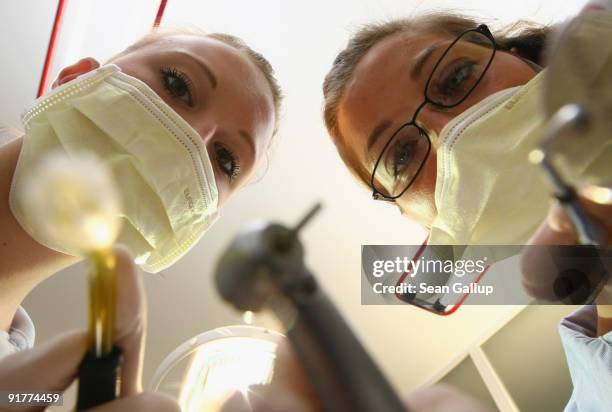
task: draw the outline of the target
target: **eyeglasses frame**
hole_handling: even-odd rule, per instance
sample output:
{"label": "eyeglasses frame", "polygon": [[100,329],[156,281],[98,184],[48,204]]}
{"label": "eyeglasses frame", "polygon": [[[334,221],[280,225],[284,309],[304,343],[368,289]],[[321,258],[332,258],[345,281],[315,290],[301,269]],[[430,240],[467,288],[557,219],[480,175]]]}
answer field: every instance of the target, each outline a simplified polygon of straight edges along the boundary
{"label": "eyeglasses frame", "polygon": [[[424,100],[415,111],[410,121],[401,125],[396,130],[389,139],[383,148],[376,162],[371,175],[370,185],[373,191],[372,198],[375,200],[381,200],[390,202],[394,202],[408,190],[419,175],[427,160],[431,149],[431,140],[427,132],[416,123],[416,118],[423,107],[429,103],[437,107],[449,109],[458,106],[466,100],[484,77],[492,62],[498,48],[494,38],[487,25],[482,24],[475,28],[467,30],[461,33],[446,49],[434,66],[427,81],[423,92]],[[445,105],[437,103],[428,97],[427,92],[434,74],[438,67],[455,44],[470,32],[476,32],[482,34],[490,40],[493,47],[493,51],[488,62],[479,78],[462,99],[451,105]],[[427,151],[416,172],[407,185],[397,196],[387,196],[376,189],[374,182],[377,168],[385,152],[391,143],[402,129],[409,126],[414,126],[419,132],[419,134],[427,139]]]}

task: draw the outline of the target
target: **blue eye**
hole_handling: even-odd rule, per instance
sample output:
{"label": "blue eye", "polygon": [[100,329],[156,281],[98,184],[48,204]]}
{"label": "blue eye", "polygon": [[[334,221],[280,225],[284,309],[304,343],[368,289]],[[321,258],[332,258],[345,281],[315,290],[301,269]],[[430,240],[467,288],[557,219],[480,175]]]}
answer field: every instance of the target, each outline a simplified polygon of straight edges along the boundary
{"label": "blue eye", "polygon": [[172,97],[181,101],[191,107],[193,106],[192,89],[192,83],[188,76],[181,72],[173,68],[164,68],[160,70],[164,87]]}

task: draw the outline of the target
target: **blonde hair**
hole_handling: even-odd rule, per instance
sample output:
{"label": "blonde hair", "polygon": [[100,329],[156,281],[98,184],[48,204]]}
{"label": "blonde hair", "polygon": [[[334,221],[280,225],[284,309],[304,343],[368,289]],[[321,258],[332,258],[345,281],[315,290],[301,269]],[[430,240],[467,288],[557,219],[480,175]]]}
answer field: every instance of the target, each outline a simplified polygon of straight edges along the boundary
{"label": "blonde hair", "polygon": [[[337,56],[323,82],[324,106],[324,119],[326,127],[344,163],[357,179],[369,187],[370,173],[358,160],[339,130],[338,113],[345,89],[353,74],[357,65],[370,49],[387,37],[401,33],[444,33],[454,38],[467,30],[475,28],[480,24],[476,19],[458,14],[446,12],[432,12],[409,18],[401,18],[379,23],[368,24],[359,29],[350,39],[346,47]],[[537,64],[541,64],[543,60],[542,54],[546,38],[552,27],[539,25],[525,21],[521,21],[493,33],[498,48],[502,50],[512,50],[522,57],[532,61]]]}
{"label": "blonde hair", "polygon": [[206,33],[205,31],[195,28],[156,28],[122,51],[109,59],[111,61],[167,37],[175,35],[189,35],[207,37],[217,40],[226,44],[245,54],[254,65],[258,68],[265,78],[270,88],[272,94],[275,114],[275,124],[273,132],[273,136],[277,133],[283,96],[281,89],[275,77],[274,71],[271,65],[265,57],[251,48],[241,39],[233,35],[222,33]]}

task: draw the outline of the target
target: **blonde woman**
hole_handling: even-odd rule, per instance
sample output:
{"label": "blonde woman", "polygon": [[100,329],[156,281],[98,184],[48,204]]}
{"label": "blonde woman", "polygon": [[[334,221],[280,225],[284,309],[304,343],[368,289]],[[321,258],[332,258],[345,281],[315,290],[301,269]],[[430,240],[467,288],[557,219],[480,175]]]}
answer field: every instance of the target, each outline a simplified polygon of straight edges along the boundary
{"label": "blonde woman", "polygon": [[123,227],[119,241],[127,246],[146,270],[155,272],[167,267],[187,252],[214,221],[218,211],[233,194],[246,184],[266,157],[267,150],[277,129],[281,93],[270,65],[265,58],[234,36],[177,30],[169,31],[156,30],[111,59],[103,66],[93,58],[85,58],[61,70],[52,90],[40,99],[26,117],[25,133],[0,146],[0,303],[0,356],[29,347],[33,344],[33,327],[20,303],[36,285],[54,273],[79,260],[71,252],[43,237],[38,224],[30,219],[24,185],[28,174],[48,152],[61,151],[69,154],[83,150],[91,150],[112,169],[123,199]]}

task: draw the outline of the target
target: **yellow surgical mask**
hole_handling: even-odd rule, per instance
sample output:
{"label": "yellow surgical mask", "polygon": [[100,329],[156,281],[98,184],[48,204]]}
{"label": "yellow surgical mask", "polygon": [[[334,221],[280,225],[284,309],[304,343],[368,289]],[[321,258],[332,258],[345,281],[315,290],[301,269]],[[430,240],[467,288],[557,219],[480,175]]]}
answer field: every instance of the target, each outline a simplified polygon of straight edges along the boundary
{"label": "yellow surgical mask", "polygon": [[29,172],[50,152],[59,151],[69,156],[84,151],[92,152],[111,169],[121,194],[123,226],[117,241],[131,249],[142,268],[146,271],[155,273],[170,266],[193,247],[214,221],[218,213],[218,193],[210,159],[199,134],[144,83],[121,72],[117,65],[106,65],[59,87],[37,101],[22,117],[25,134],[10,193],[10,207],[15,217],[28,234],[47,247],[64,253],[76,255],[77,251],[67,250],[62,244],[49,243],[28,212],[28,206],[24,201],[24,183]]}
{"label": "yellow surgical mask", "polygon": [[541,100],[544,70],[523,86],[503,90],[489,96],[456,117],[445,126],[436,142],[437,150],[437,175],[435,197],[438,214],[432,225],[429,244],[466,245],[501,245],[524,244],[544,219],[549,207],[549,188],[535,165],[529,164],[528,155],[539,143],[545,123],[545,116]]}
{"label": "yellow surgical mask", "polygon": [[[447,124],[435,142],[437,150],[437,175],[435,197],[438,214],[433,223],[429,240],[429,244],[476,245],[516,245],[525,244],[545,218],[550,206],[551,187],[544,179],[539,168],[528,161],[528,154],[540,144],[547,118],[544,101],[556,111],[562,104],[577,101],[593,110],[593,102],[601,102],[604,106],[600,110],[609,110],[610,69],[612,64],[612,47],[605,41],[612,33],[612,13],[608,10],[584,13],[572,24],[576,27],[564,35],[563,42],[551,57],[554,71],[549,74],[547,69],[541,71],[525,85],[497,92],[466,110]],[[612,158],[612,141],[605,129],[610,123],[599,122],[587,134],[562,142],[557,149],[557,167],[572,184],[608,184],[612,179],[612,169],[608,166]],[[575,78],[584,84],[581,89],[574,85]]]}

